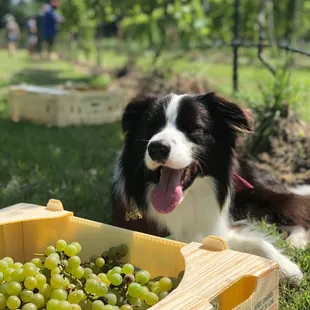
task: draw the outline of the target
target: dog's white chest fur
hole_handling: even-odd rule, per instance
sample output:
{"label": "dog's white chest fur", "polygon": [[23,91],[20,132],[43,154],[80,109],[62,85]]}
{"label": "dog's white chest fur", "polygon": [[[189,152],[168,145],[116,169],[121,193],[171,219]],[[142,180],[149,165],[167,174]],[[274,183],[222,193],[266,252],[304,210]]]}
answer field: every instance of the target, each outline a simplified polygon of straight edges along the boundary
{"label": "dog's white chest fur", "polygon": [[197,178],[188,190],[187,190],[183,199],[179,206],[172,212],[168,214],[160,214],[151,206],[148,208],[149,216],[155,219],[157,223],[168,228],[175,239],[184,242],[190,242],[194,241],[201,242],[203,238],[209,235],[216,235],[222,237],[226,236],[228,228],[228,220],[226,216],[226,211],[227,207],[225,204],[222,215],[221,212],[216,195],[216,185],[212,177],[205,177],[203,178]]}

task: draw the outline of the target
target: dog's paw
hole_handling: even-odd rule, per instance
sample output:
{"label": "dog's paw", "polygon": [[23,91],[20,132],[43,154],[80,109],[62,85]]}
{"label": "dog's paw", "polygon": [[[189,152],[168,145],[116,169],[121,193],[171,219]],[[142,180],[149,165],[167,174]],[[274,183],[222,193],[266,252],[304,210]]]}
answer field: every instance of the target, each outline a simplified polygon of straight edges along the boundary
{"label": "dog's paw", "polygon": [[309,241],[302,237],[304,236],[294,235],[287,237],[287,242],[292,246],[296,248],[303,249],[305,249],[307,246],[308,242]]}
{"label": "dog's paw", "polygon": [[286,280],[292,284],[295,285],[299,285],[303,278],[303,274],[299,267],[294,263],[287,258],[288,257],[283,256],[281,259],[281,260],[278,261],[280,269],[280,277]]}

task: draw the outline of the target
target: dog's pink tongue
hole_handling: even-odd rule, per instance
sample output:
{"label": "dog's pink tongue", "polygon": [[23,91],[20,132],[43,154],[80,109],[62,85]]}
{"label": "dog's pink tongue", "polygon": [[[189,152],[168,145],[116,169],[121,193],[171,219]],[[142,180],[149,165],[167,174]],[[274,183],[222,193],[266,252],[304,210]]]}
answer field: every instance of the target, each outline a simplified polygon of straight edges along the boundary
{"label": "dog's pink tongue", "polygon": [[152,204],[156,211],[160,213],[165,214],[172,212],[177,206],[183,195],[181,181],[184,169],[176,170],[165,167],[163,167],[162,172],[159,183],[156,186],[151,193],[151,200]]}

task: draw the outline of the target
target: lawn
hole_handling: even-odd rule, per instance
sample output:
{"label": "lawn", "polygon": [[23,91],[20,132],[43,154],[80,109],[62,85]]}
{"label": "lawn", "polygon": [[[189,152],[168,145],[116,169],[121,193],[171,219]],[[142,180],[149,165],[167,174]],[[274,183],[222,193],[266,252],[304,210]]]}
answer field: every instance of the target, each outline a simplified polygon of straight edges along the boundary
{"label": "lawn", "polygon": [[[9,85],[22,82],[35,83],[41,85],[56,85],[67,81],[87,83],[93,85],[100,85],[107,82],[109,77],[93,78],[74,69],[70,64],[59,61],[50,63],[29,61],[26,53],[20,52],[13,58],[9,58],[4,51],[0,51],[1,74],[0,79],[0,208],[20,202],[44,204],[51,198],[57,198],[63,202],[66,209],[74,211],[75,215],[102,222],[110,222],[111,218],[110,187],[110,178],[113,167],[113,163],[122,144],[122,137],[119,123],[100,126],[74,127],[59,129],[24,122],[14,123],[8,120],[6,107]],[[280,240],[279,244],[295,261],[299,263],[305,273],[305,279],[300,288],[289,288],[286,283],[281,282],[281,309],[297,310],[305,310],[310,309],[310,297],[309,293],[310,279],[310,246],[305,251],[288,248],[285,242]],[[231,66],[225,63],[221,64],[200,60],[190,63],[181,58],[173,61],[176,71],[210,78],[211,83],[214,87],[227,95],[231,94]],[[257,96],[256,81],[268,78],[268,73],[263,69],[242,66],[240,73],[240,85],[244,98],[249,95]],[[305,71],[299,70],[294,73],[295,81],[310,86],[310,75]],[[305,120],[310,120],[310,114],[308,106],[304,105],[298,108]],[[302,95],[310,97],[305,88]],[[119,62],[114,60],[115,66]]]}
{"label": "lawn", "polygon": [[7,85],[24,82],[42,85],[54,85],[62,83],[68,80],[92,84],[99,84],[98,79],[92,78],[73,69],[71,65],[63,62],[41,63],[29,61],[25,53],[20,53],[13,58],[8,57],[3,50],[0,54],[1,63],[0,84],[0,172],[0,208],[20,202],[27,202],[39,204],[44,204],[51,198],[56,198],[62,201],[66,209],[74,211],[78,216],[109,223],[111,217],[109,180],[116,155],[121,145],[121,138],[119,122],[98,127],[73,127],[62,129],[53,128],[27,123],[13,123],[6,118]]}

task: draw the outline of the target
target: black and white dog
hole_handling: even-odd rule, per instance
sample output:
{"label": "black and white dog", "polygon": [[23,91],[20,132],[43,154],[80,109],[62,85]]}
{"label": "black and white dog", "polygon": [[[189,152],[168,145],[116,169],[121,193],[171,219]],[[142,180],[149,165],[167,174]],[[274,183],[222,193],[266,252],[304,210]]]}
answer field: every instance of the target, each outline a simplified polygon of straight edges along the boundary
{"label": "black and white dog", "polygon": [[237,105],[217,96],[213,93],[198,96],[170,94],[159,98],[149,98],[132,102],[127,107],[123,115],[122,125],[125,136],[125,143],[114,172],[112,194],[114,200],[121,200],[125,207],[136,206],[143,210],[147,217],[155,221],[160,229],[168,229],[176,240],[184,242],[200,241],[209,234],[219,236],[226,240],[229,248],[238,251],[245,252],[275,260],[279,263],[281,275],[293,282],[299,283],[303,276],[299,268],[262,236],[250,231],[232,229],[231,208],[234,202],[235,191],[233,177],[237,169],[235,146],[238,134],[252,131],[251,119],[248,114]]}

